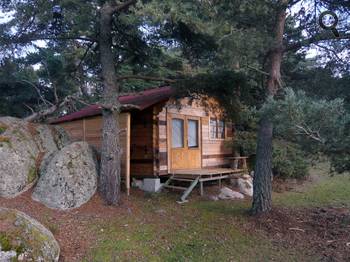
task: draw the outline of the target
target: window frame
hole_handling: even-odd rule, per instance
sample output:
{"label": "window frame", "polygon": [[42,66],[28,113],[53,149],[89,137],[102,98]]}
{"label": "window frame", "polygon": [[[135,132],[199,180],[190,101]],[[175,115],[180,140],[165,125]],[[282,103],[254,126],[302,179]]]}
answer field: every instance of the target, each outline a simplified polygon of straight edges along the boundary
{"label": "window frame", "polygon": [[[227,132],[226,123],[225,119],[212,117],[209,117],[209,139],[212,140],[226,140],[227,136]],[[219,123],[220,121],[223,122],[223,136],[221,139],[219,136]],[[213,120],[214,122],[215,120],[216,124],[215,138],[212,137],[212,126],[211,124]]]}

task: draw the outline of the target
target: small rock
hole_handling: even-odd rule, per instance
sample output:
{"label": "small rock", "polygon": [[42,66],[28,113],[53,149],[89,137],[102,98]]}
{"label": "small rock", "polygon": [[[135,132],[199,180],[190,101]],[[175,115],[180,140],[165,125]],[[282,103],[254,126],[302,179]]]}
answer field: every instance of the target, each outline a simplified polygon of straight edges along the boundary
{"label": "small rock", "polygon": [[222,189],[221,187],[220,194],[218,196],[219,199],[243,199],[244,197],[244,195],[238,192],[234,191],[229,188],[225,187],[223,187]]}
{"label": "small rock", "polygon": [[18,254],[17,260],[20,261],[25,261],[27,255],[26,251],[25,253],[23,253],[19,255]]}
{"label": "small rock", "polygon": [[241,193],[247,195],[251,197],[253,196],[253,185],[252,181],[239,178],[237,181],[238,186]]}
{"label": "small rock", "polygon": [[132,186],[133,188],[137,188],[142,189],[143,187],[143,180],[139,180],[134,178],[132,178]]}
{"label": "small rock", "polygon": [[3,262],[9,262],[13,261],[13,260],[17,255],[18,254],[14,251],[0,251],[0,261]]}

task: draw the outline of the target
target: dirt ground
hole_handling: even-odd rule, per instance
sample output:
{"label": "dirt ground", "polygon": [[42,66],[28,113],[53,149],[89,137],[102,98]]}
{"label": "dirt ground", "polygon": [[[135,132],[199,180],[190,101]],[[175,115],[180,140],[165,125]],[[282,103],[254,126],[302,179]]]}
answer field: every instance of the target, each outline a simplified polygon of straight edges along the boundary
{"label": "dirt ground", "polygon": [[297,209],[275,208],[271,213],[255,218],[250,218],[249,221],[253,225],[252,229],[256,231],[261,231],[268,236],[268,238],[275,242],[283,245],[287,247],[297,247],[303,249],[310,255],[320,255],[322,261],[350,261],[350,211],[346,208],[325,208]]}
{"label": "dirt ground", "polygon": [[[167,204],[157,203],[156,199],[146,198],[144,193],[134,190],[130,199],[123,194],[122,205],[118,207],[106,206],[97,193],[88,203],[79,208],[68,211],[60,211],[52,210],[31,199],[31,190],[13,199],[0,198],[0,206],[19,210],[38,220],[53,233],[61,248],[61,256],[60,261],[80,261],[93,251],[100,240],[96,234],[104,224],[122,217],[138,216],[142,219],[147,216],[150,221],[155,214],[152,209],[148,210],[144,203],[154,202],[158,209],[162,210],[162,205],[166,208],[173,209],[179,207],[175,202],[176,193],[169,193],[163,196],[169,198]],[[321,261],[350,261],[350,210],[346,208],[335,208],[331,207],[323,208],[318,207],[298,208],[286,208],[278,206],[271,213],[257,217],[251,217],[247,214],[238,222],[247,234],[254,236],[264,236],[272,242],[287,249],[303,250],[311,257],[321,257]],[[202,203],[210,202],[208,198],[201,198],[195,193],[191,198],[191,207],[195,208]],[[214,186],[206,188],[207,196],[219,189]],[[224,202],[220,204],[228,207],[233,206],[234,202]],[[210,203],[212,207],[218,201]],[[229,213],[224,216],[236,216]],[[249,200],[245,205],[249,208]],[[168,213],[155,215],[164,216]],[[169,219],[165,217],[161,219]]]}
{"label": "dirt ground", "polygon": [[61,250],[60,262],[67,261],[67,262],[76,261],[80,261],[96,243],[96,239],[91,230],[93,225],[99,224],[112,218],[125,213],[134,208],[131,201],[125,198],[124,197],[122,206],[116,207],[106,206],[98,194],[95,194],[91,200],[81,207],[70,211],[58,211],[50,209],[41,204],[31,199],[31,189],[23,194],[13,199],[8,199],[0,198],[0,206],[19,210],[38,220],[52,232],[59,243]]}

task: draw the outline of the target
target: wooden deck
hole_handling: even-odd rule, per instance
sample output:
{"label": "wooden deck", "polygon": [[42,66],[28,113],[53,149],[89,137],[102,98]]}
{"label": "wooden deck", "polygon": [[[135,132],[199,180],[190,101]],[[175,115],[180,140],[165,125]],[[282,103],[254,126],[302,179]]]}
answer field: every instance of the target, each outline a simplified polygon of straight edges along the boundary
{"label": "wooden deck", "polygon": [[228,174],[235,174],[245,172],[245,170],[243,169],[220,168],[207,168],[205,169],[195,169],[177,170],[171,171],[170,174],[175,175],[179,175],[194,176],[194,177],[201,176],[199,177],[208,176],[212,176]]}
{"label": "wooden deck", "polygon": [[[170,177],[168,181],[164,185],[165,188],[180,190],[183,190],[184,192],[180,199],[181,199],[181,202],[185,202],[187,198],[192,191],[196,186],[199,182],[200,188],[200,194],[204,196],[204,182],[213,181],[218,181],[221,188],[221,180],[236,177],[238,177],[246,173],[247,173],[247,169],[242,169],[220,168],[207,168],[205,169],[197,169],[175,170],[170,173]],[[188,187],[174,185],[173,182],[184,183],[189,183]]]}

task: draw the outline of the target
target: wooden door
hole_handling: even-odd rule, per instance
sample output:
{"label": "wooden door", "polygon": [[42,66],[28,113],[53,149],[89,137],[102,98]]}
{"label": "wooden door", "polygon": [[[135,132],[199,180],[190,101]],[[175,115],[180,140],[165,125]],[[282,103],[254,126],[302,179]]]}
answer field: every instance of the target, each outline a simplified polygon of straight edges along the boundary
{"label": "wooden door", "polygon": [[168,132],[170,140],[169,146],[170,148],[170,164],[171,170],[187,169],[196,169],[201,168],[201,132],[200,128],[201,126],[199,117],[186,116],[186,115],[171,114],[168,119],[169,123],[169,132]]}

